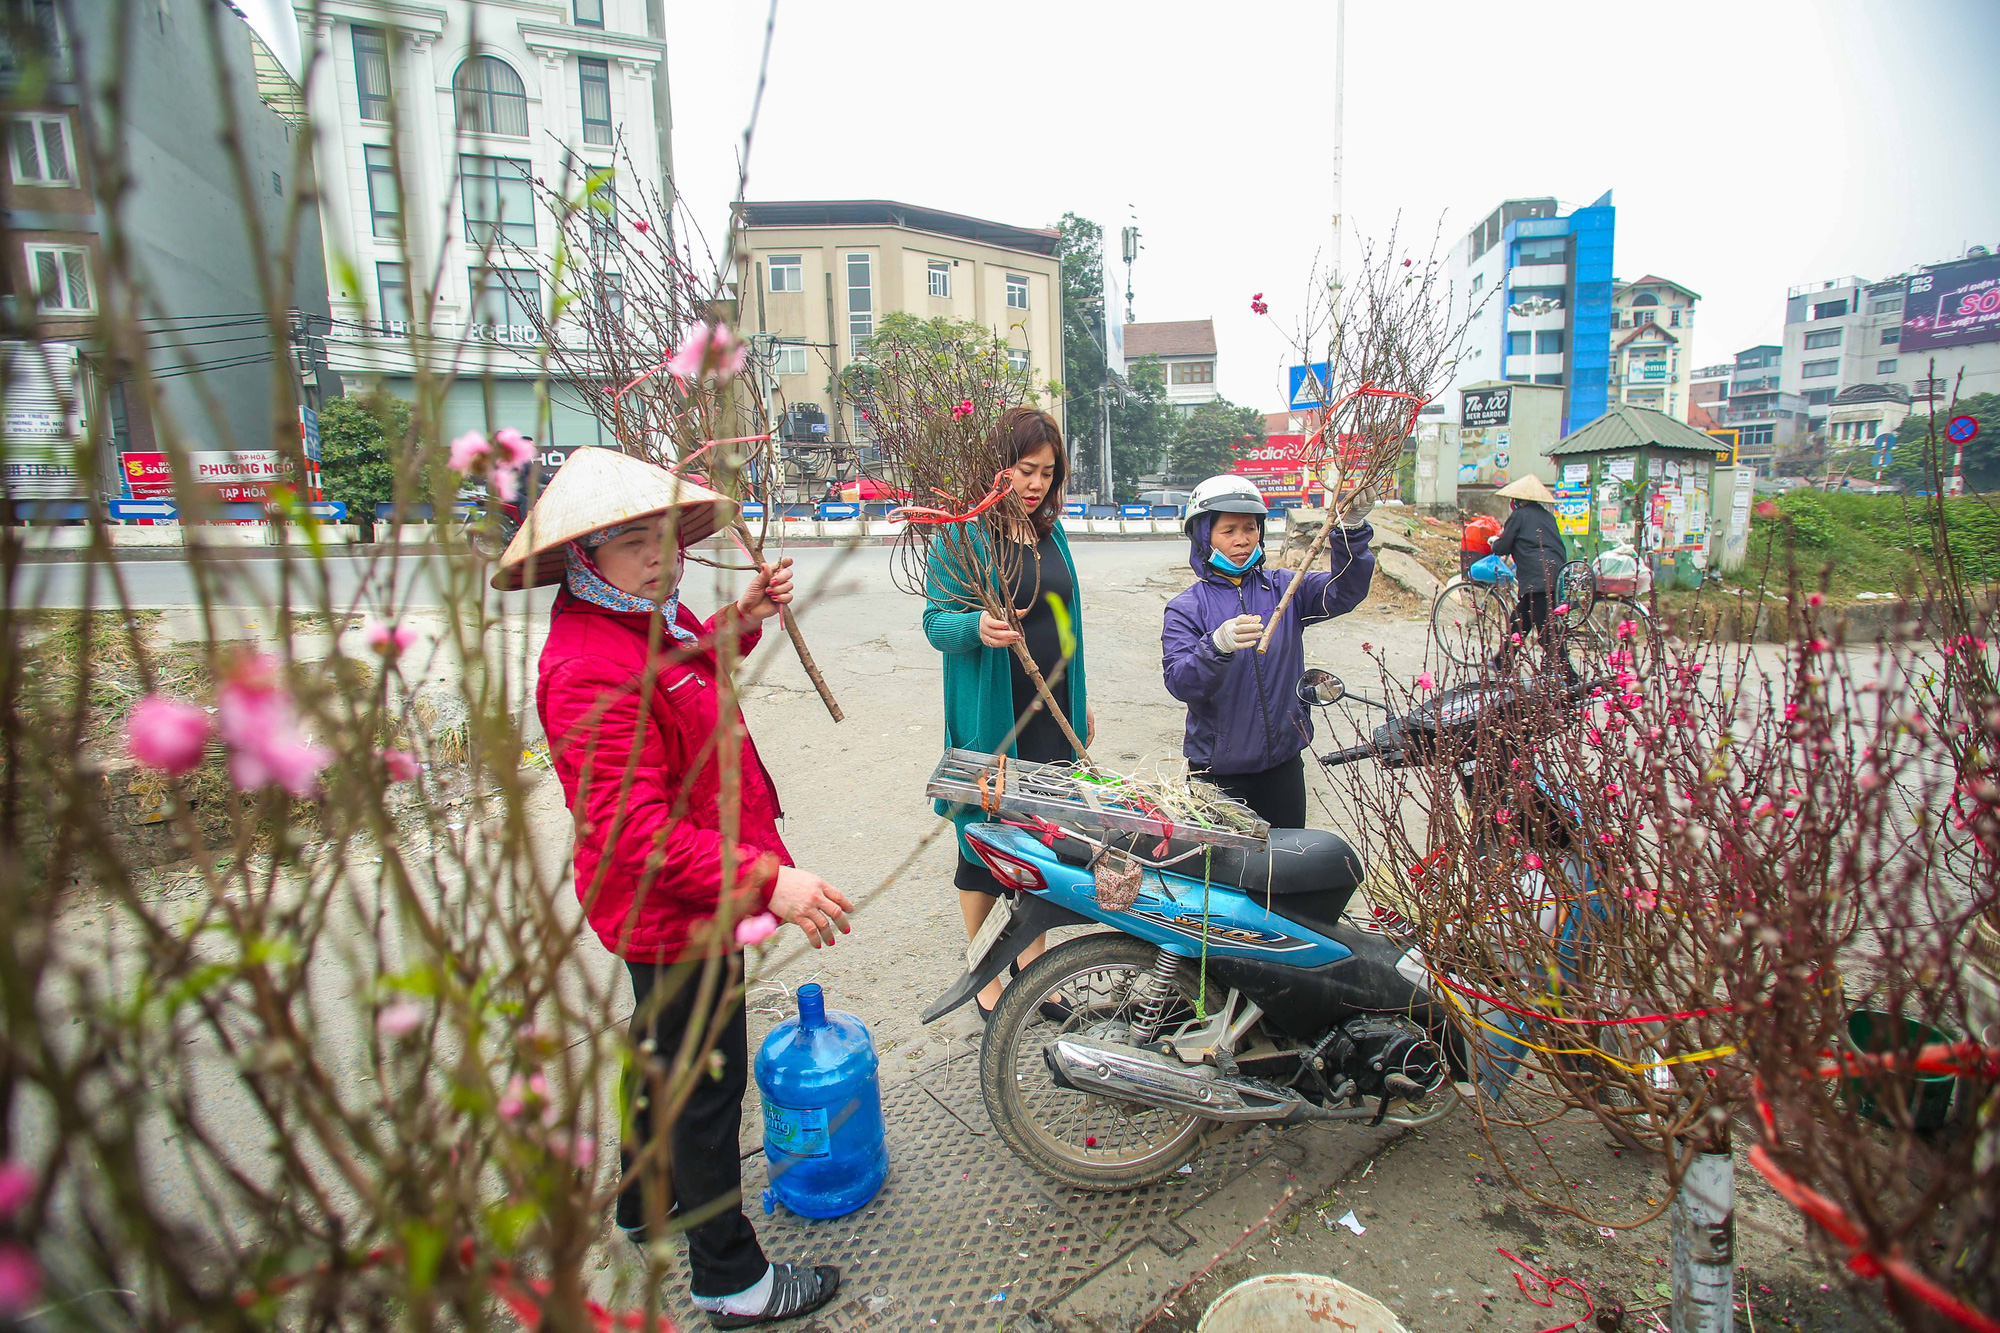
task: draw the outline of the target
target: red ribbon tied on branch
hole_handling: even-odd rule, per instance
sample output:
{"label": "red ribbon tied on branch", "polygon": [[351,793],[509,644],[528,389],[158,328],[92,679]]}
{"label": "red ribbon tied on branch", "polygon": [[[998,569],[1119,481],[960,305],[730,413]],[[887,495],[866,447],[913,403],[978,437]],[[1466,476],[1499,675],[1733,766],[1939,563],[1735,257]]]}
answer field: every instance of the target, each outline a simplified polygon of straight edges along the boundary
{"label": "red ribbon tied on branch", "polygon": [[1422,395],[1384,388],[1365,381],[1361,386],[1342,397],[1328,410],[1321,424],[1306,441],[1302,450],[1302,456],[1312,463],[1325,463],[1328,450],[1326,431],[1336,422],[1341,409],[1356,398],[1402,399],[1410,403],[1407,419],[1398,438],[1405,438],[1413,432],[1422,408],[1430,399]]}
{"label": "red ribbon tied on branch", "polygon": [[918,524],[951,524],[969,522],[1001,501],[1012,490],[1007,481],[1007,470],[996,473],[992,488],[978,503],[965,512],[955,514],[942,509],[912,506],[899,506],[891,510],[887,516],[890,521],[901,521]]}

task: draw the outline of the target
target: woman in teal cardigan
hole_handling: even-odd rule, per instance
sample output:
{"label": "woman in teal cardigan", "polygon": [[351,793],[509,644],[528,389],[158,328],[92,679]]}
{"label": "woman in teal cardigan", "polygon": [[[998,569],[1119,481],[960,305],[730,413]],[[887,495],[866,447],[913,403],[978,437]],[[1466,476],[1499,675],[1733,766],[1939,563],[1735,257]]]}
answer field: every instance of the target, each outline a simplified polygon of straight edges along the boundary
{"label": "woman in teal cardigan", "polygon": [[[1083,620],[1074,567],[1060,524],[1067,467],[1059,428],[1048,414],[1025,406],[1004,412],[995,428],[1022,516],[1006,505],[996,539],[1024,545],[1012,594],[1022,629],[967,605],[977,601],[943,555],[934,554],[927,577],[924,629],[929,642],[943,654],[943,686],[947,745],[1038,762],[1066,762],[1078,757],[1061,728],[1043,706],[1011,647],[1023,640],[1040,673],[1049,681],[1063,661],[1062,637],[1049,595],[1065,603],[1075,651],[1052,689],[1072,721],[1085,719],[1084,740],[1089,745],[1094,728],[1086,693]],[[985,820],[984,812],[939,800],[937,811],[952,818],[958,833],[958,864],[954,877],[969,938],[977,934],[997,898],[1013,894],[966,849],[964,827]],[[1005,986],[997,977],[975,1000],[983,1018],[989,1015]],[[1022,952],[1016,969],[1042,953],[1046,940],[1038,938]]]}

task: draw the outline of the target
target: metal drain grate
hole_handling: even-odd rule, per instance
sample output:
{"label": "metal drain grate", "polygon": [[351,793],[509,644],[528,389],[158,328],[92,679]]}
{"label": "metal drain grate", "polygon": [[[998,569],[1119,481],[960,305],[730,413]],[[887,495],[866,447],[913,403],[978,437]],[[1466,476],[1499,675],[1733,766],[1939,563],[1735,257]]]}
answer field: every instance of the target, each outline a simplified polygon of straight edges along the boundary
{"label": "metal drain grate", "polygon": [[[1016,1157],[990,1128],[977,1087],[977,1054],[956,1055],[883,1094],[892,1170],[882,1192],[867,1207],[844,1218],[809,1222],[780,1209],[775,1216],[763,1217],[759,1201],[766,1182],[762,1155],[745,1160],[744,1191],[766,1251],[779,1259],[840,1265],[843,1293],[836,1305],[800,1327],[801,1333],[844,1333],[866,1329],[989,1329],[1051,1302],[1167,1220],[1193,1206],[1245,1169],[1261,1149],[1241,1138],[1205,1152],[1188,1174],[1140,1191],[1105,1194],[1060,1191]],[[706,1322],[687,1303],[684,1263],[668,1282],[678,1323],[699,1330]]]}

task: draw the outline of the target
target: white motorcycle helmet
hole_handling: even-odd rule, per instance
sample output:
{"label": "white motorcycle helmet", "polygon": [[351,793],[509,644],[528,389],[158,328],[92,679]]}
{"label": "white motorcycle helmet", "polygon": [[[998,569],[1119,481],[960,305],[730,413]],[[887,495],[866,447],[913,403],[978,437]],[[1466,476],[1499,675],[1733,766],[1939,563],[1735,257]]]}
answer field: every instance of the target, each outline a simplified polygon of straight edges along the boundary
{"label": "white motorcycle helmet", "polygon": [[1258,488],[1248,478],[1224,474],[1204,480],[1192,491],[1184,522],[1184,532],[1192,539],[1194,522],[1204,514],[1239,513],[1267,516],[1269,511]]}

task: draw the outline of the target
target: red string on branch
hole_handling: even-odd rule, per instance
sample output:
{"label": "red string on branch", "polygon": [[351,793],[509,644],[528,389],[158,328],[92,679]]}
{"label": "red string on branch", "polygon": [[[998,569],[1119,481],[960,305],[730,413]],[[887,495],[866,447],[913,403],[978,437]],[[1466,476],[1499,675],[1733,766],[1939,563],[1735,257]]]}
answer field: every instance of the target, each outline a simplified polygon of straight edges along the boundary
{"label": "red string on branch", "polygon": [[[1897,1253],[1878,1254],[1868,1248],[1864,1233],[1838,1204],[1813,1190],[1784,1171],[1763,1144],[1752,1146],[1748,1159],[1773,1188],[1851,1252],[1846,1262],[1851,1271],[1866,1279],[1892,1283],[1953,1322],[1976,1333],[2000,1333],[2000,1321],[1969,1306],[1910,1265]],[[1759,1097],[1759,1114],[1767,1126],[1774,1124],[1769,1106]]]}
{"label": "red string on branch", "polygon": [[1319,427],[1306,439],[1300,455],[1311,463],[1325,463],[1328,451],[1327,429],[1335,424],[1341,409],[1356,398],[1401,399],[1411,403],[1408,415],[1398,439],[1406,438],[1414,429],[1423,406],[1430,401],[1427,396],[1379,387],[1371,382],[1364,382],[1360,387],[1343,396],[1327,412]]}
{"label": "red string on branch", "polygon": [[887,516],[890,522],[903,521],[916,524],[942,525],[968,522],[997,504],[1011,492],[1011,487],[1007,482],[1007,471],[996,473],[992,489],[975,506],[963,513],[955,514],[940,509],[912,506],[899,506],[890,510]]}
{"label": "red string on branch", "polygon": [[1555,1015],[1517,1007],[1502,999],[1478,992],[1441,973],[1433,972],[1433,976],[1451,989],[1467,997],[1493,1006],[1518,1016],[1556,1024],[1579,1026],[1601,1026],[1634,1025],[1694,1019],[1734,1012],[1732,1005],[1718,1008],[1682,1011],[1672,1013],[1612,1018],[1584,1018]]}
{"label": "red string on branch", "polygon": [[1830,1078],[1879,1072],[1969,1076],[2000,1082],[2000,1048],[1986,1047],[1970,1040],[1951,1043],[1934,1043],[1920,1047],[1911,1059],[1898,1052],[1846,1052],[1825,1054],[1820,1065],[1807,1073],[1807,1077]]}
{"label": "red string on branch", "polygon": [[1583,1300],[1586,1306],[1585,1313],[1578,1320],[1544,1329],[1539,1333],[1565,1333],[1578,1327],[1595,1316],[1594,1302],[1585,1287],[1573,1277],[1546,1275],[1503,1248],[1495,1247],[1497,1252],[1540,1281],[1549,1299],[1541,1299],[1532,1292],[1519,1270],[1512,1274],[1522,1294],[1533,1303],[1544,1308],[1553,1308],[1555,1294],[1565,1288],[1572,1288]]}

